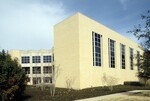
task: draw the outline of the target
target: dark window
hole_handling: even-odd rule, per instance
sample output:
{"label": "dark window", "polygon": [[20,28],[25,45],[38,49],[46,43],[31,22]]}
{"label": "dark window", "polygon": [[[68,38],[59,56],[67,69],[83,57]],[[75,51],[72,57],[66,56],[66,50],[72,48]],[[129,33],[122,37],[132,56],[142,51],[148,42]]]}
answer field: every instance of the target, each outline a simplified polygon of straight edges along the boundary
{"label": "dark window", "polygon": [[133,70],[133,48],[130,48],[130,69]]}
{"label": "dark window", "polygon": [[41,77],[33,77],[33,84],[40,84],[41,82]]}
{"label": "dark window", "polygon": [[51,61],[51,56],[43,56],[43,62],[46,63],[50,63]]}
{"label": "dark window", "polygon": [[45,74],[52,73],[52,67],[50,66],[46,66],[44,67],[43,68],[43,73]]}
{"label": "dark window", "polygon": [[115,41],[111,39],[110,38],[108,44],[109,42],[109,65],[111,68],[115,68]]}
{"label": "dark window", "polygon": [[93,50],[93,66],[101,66],[101,35],[97,33],[93,32],[92,31],[92,36]]}
{"label": "dark window", "polygon": [[33,74],[41,74],[41,67],[33,67]]}
{"label": "dark window", "polygon": [[30,74],[30,67],[22,67],[22,68],[25,72],[26,74]]}
{"label": "dark window", "polygon": [[137,67],[139,71],[140,63],[140,53],[141,52],[137,51]]}
{"label": "dark window", "polygon": [[124,69],[125,69],[125,45],[121,44],[120,47],[121,45],[120,49],[121,47],[121,68]]}
{"label": "dark window", "polygon": [[52,77],[43,77],[43,82],[46,83],[52,83]]}
{"label": "dark window", "polygon": [[40,60],[40,56],[32,56],[32,63],[40,63],[41,59]]}
{"label": "dark window", "polygon": [[25,63],[30,63],[30,57],[28,56],[22,56],[21,58],[21,62],[24,64]]}

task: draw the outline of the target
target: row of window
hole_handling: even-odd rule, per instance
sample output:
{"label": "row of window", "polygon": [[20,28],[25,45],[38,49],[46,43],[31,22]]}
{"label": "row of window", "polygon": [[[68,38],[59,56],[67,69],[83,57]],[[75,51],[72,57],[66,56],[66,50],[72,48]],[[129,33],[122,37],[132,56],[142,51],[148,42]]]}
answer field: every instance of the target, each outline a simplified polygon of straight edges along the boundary
{"label": "row of window", "polygon": [[[27,74],[37,74],[41,74],[41,67],[32,67],[32,73],[31,73],[30,68],[31,67],[22,67],[22,68],[25,72]],[[52,73],[52,67],[50,66],[46,66],[44,67],[43,68],[43,74],[48,74]]]}
{"label": "row of window", "polygon": [[[93,66],[101,66],[102,61],[100,60],[102,60],[101,57],[102,59],[101,54],[101,41],[102,35],[98,34],[99,33],[92,32],[92,36],[93,52]],[[115,68],[115,59],[116,61],[115,56],[115,44],[116,42],[114,40],[110,39],[108,39],[108,45],[109,61],[109,67],[114,68]],[[125,62],[126,57],[125,48],[126,48],[124,44],[120,44],[120,51],[121,55],[120,53],[121,57],[120,55],[121,59],[121,68],[124,69],[126,68],[126,60]],[[129,56],[130,60],[130,69],[133,70],[133,48],[130,48],[130,58]],[[141,52],[137,51],[137,63],[139,63],[139,59],[140,53]]]}
{"label": "row of window", "polygon": [[[25,64],[26,63],[30,63],[30,56],[22,56],[21,59],[21,63]],[[32,63],[41,63],[41,56],[32,56]],[[43,56],[43,63],[50,63],[51,61],[51,56],[50,55],[48,56]]]}
{"label": "row of window", "polygon": [[[32,85],[41,83],[41,79],[42,79],[41,77],[33,77],[32,79],[33,83],[34,84]],[[52,83],[52,77],[43,77],[43,82],[44,83]],[[28,83],[29,82],[31,81],[29,77]]]}

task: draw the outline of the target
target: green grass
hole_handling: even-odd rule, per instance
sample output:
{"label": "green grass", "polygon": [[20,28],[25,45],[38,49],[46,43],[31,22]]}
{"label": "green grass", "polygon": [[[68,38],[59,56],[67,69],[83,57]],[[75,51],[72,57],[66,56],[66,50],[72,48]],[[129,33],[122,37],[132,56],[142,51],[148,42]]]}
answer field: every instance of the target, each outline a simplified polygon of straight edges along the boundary
{"label": "green grass", "polygon": [[39,88],[28,86],[25,91],[23,96],[19,98],[18,97],[18,101],[70,101],[78,99],[88,98],[98,96],[106,95],[116,93],[128,91],[135,90],[145,90],[149,89],[150,91],[150,87],[146,87],[145,89],[145,87],[137,86],[132,86],[116,85],[118,86],[114,86],[114,90],[112,91],[111,91],[106,87],[96,87],[80,90],[70,90],[62,88],[56,88],[56,92],[55,97],[51,97],[50,95],[50,91],[49,88],[47,88],[43,91]]}

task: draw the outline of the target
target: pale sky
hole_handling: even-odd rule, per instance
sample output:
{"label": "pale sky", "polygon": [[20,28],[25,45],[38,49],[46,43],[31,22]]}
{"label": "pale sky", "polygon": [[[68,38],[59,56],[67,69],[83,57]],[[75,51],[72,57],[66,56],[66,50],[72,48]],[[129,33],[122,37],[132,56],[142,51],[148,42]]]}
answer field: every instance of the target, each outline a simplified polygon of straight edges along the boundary
{"label": "pale sky", "polygon": [[76,13],[76,12],[80,12],[94,20],[100,23],[121,34],[133,40],[134,41],[138,42],[135,37],[131,34],[127,33],[126,32],[133,28],[133,26],[138,24],[141,22],[140,15],[146,13],[146,11],[150,9],[150,0],[0,0],[0,49],[4,49],[8,50],[13,49],[24,50],[28,50],[51,49],[53,46],[53,26],[61,21],[66,18]]}

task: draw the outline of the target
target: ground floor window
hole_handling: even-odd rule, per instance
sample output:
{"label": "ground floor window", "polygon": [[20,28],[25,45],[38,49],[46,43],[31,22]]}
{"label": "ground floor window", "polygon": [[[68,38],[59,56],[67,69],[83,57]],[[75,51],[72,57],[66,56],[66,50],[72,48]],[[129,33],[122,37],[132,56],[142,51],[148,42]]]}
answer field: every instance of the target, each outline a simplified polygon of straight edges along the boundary
{"label": "ground floor window", "polygon": [[42,83],[41,82],[41,77],[33,77],[33,85],[36,84]]}
{"label": "ground floor window", "polygon": [[30,67],[22,67],[22,68],[25,72],[26,74],[30,74]]}
{"label": "ground floor window", "polygon": [[44,77],[43,80],[44,83],[52,83],[52,77]]}

